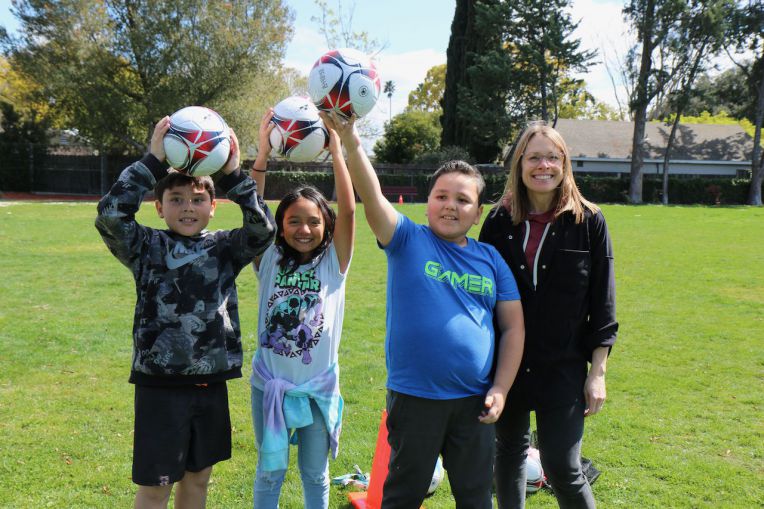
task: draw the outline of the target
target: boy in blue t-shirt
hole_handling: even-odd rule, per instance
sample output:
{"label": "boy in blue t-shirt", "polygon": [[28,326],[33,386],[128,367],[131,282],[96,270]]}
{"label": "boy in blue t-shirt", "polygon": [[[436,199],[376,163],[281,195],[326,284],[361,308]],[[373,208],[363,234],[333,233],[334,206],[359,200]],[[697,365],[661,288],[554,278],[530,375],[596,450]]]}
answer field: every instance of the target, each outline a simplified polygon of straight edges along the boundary
{"label": "boy in blue t-shirt", "polygon": [[[396,211],[382,193],[378,179],[360,143],[352,118],[348,123],[333,115],[321,114],[328,126],[337,130],[346,149],[350,177],[365,207],[367,221],[388,258],[386,358],[388,374],[387,425],[391,454],[388,476],[384,484],[382,508],[418,508],[426,494],[439,453],[443,457],[457,508],[491,508],[494,444],[494,423],[500,415],[521,360],[524,340],[523,314],[515,281],[506,263],[493,247],[466,237],[467,231],[481,220],[482,208],[480,200],[485,184],[479,171],[461,160],[446,163],[433,175],[427,205],[428,226],[418,225]],[[498,341],[494,341],[494,317],[502,334]],[[494,350],[499,349],[494,372]]]}

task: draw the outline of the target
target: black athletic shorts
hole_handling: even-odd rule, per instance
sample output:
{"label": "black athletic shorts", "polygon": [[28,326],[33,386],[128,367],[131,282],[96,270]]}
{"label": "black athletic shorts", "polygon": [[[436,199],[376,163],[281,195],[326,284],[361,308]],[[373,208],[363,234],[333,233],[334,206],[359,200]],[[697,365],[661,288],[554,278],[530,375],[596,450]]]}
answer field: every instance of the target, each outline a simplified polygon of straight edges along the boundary
{"label": "black athletic shorts", "polygon": [[231,427],[226,382],[220,382],[204,386],[135,386],[135,420],[132,479],[135,484],[146,486],[161,486],[173,483],[182,479],[186,471],[197,472],[231,457]]}

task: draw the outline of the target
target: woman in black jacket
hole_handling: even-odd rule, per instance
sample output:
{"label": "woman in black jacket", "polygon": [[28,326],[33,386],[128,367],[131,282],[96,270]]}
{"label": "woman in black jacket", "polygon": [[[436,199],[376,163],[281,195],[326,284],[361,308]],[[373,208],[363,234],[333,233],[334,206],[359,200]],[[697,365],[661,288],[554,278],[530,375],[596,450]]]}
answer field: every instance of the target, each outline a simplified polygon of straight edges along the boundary
{"label": "woman in black jacket", "polygon": [[597,206],[583,198],[575,183],[566,144],[558,132],[542,123],[533,123],[521,135],[511,160],[510,173],[501,202],[487,217],[480,234],[480,240],[495,245],[513,271],[520,290],[526,325],[525,348],[521,366],[510,392],[504,412],[496,425],[497,441],[495,476],[498,502],[501,509],[525,507],[525,460],[530,440],[530,412],[535,410],[538,439],[542,465],[561,508],[595,508],[592,492],[582,472],[580,454],[585,417],[600,412],[606,397],[605,375],[607,358],[616,338],[615,289],[612,247],[604,217]]}

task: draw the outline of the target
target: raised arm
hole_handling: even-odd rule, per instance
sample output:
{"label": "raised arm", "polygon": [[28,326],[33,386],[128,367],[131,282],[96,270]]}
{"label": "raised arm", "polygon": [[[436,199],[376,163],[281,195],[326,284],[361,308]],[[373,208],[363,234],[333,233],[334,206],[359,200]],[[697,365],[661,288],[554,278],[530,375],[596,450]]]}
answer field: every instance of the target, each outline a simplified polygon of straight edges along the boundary
{"label": "raised arm", "polygon": [[269,108],[262,117],[259,129],[259,137],[257,157],[253,165],[251,174],[253,179],[257,185],[257,193],[260,198],[264,196],[265,179],[267,168],[268,158],[272,148],[270,142],[270,134],[275,126],[271,121],[274,113],[272,108]]}
{"label": "raised arm", "polygon": [[507,395],[514,381],[521,362],[524,346],[525,329],[522,306],[520,300],[498,301],[495,310],[499,329],[501,333],[496,370],[493,385],[489,390],[485,399],[485,410],[479,418],[481,422],[489,424],[497,421],[503,410]]}
{"label": "raised arm", "polygon": [[157,181],[167,174],[167,167],[162,139],[169,128],[169,117],[166,116],[157,122],[151,140],[149,153],[140,160],[132,164],[123,171],[108,193],[99,202],[95,225],[112,254],[131,270],[137,270],[141,251],[149,235],[149,228],[140,225],[135,218],[146,194],[152,190]]}
{"label": "raised arm", "polygon": [[363,203],[367,221],[378,241],[385,247],[391,241],[397,222],[398,213],[382,193],[380,184],[376,174],[361,144],[361,140],[355,128],[355,115],[349,121],[339,118],[333,111],[331,115],[321,112],[321,117],[328,128],[333,129],[337,132],[347,152],[347,162],[351,180]]}
{"label": "raised arm", "polygon": [[221,171],[225,175],[218,180],[218,185],[225,191],[228,198],[240,206],[243,216],[243,227],[231,231],[232,242],[234,247],[233,251],[243,264],[247,264],[263,253],[272,242],[275,235],[275,222],[267,206],[261,197],[256,192],[257,183],[245,174],[239,171],[240,157],[240,149],[237,137],[232,129],[230,131],[232,147],[231,154],[228,161]]}
{"label": "raised arm", "polygon": [[334,232],[334,242],[340,266],[340,271],[345,274],[350,262],[353,251],[355,231],[355,196],[348,169],[343,156],[339,136],[335,130],[327,126],[329,134],[329,150],[331,154],[337,199],[337,217]]}

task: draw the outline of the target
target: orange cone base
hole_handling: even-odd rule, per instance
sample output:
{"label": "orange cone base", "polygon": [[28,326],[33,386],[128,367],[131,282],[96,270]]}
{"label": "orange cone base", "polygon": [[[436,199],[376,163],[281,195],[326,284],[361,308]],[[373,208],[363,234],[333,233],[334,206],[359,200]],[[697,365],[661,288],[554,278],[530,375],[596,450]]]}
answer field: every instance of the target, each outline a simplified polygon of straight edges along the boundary
{"label": "orange cone base", "polygon": [[367,492],[349,492],[347,495],[349,501],[354,508],[359,509],[367,509],[371,507],[367,503]]}
{"label": "orange cone base", "polygon": [[[383,410],[379,427],[375,452],[373,460],[368,492],[350,492],[347,494],[349,502],[356,509],[380,509],[382,500],[382,494],[384,482],[387,476],[390,453],[390,447],[387,441],[387,430],[386,423],[387,413]],[[422,505],[420,509],[425,509]]]}

